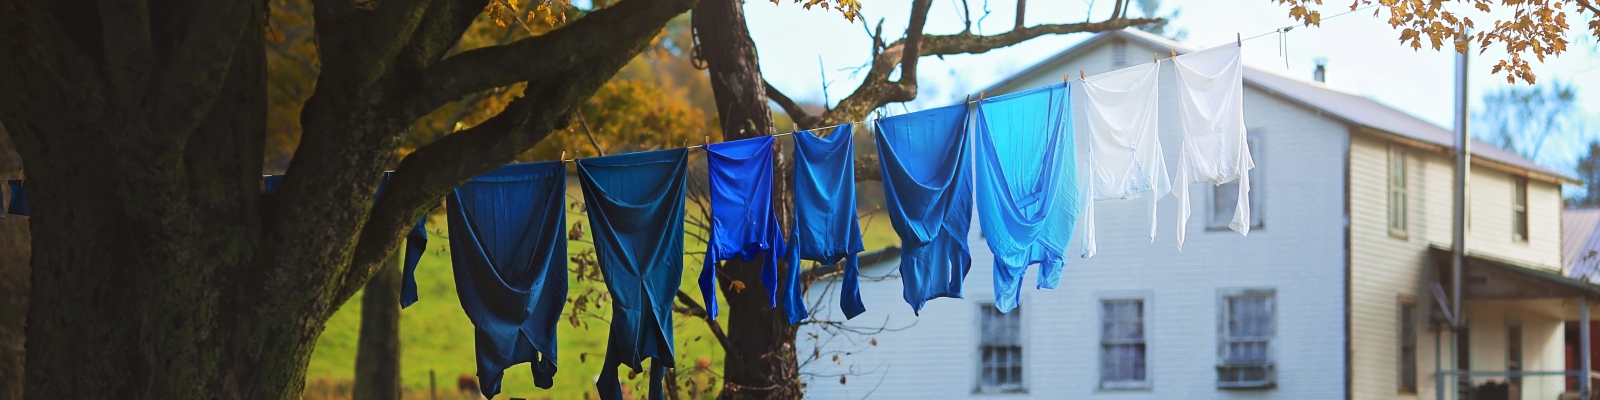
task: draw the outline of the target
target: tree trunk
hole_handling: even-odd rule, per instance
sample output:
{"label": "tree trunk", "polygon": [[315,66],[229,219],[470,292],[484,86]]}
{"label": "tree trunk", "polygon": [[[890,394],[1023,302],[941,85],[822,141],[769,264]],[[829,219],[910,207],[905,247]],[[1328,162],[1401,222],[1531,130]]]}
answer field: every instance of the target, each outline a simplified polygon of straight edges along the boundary
{"label": "tree trunk", "polygon": [[[25,342],[24,328],[29,296],[30,242],[27,218],[4,215],[4,207],[0,207],[0,242],[0,400],[17,400],[23,397]],[[0,126],[0,180],[20,178],[22,163],[11,144],[3,126]],[[0,189],[0,204],[9,201],[9,193]]]}
{"label": "tree trunk", "polygon": [[400,335],[400,310],[399,303],[402,279],[401,267],[404,251],[396,251],[394,258],[377,271],[364,287],[361,308],[361,321],[355,369],[355,379],[352,400],[399,400],[401,396],[400,367],[401,344]]}
{"label": "tree trunk", "polygon": [[[761,261],[744,262],[730,259],[724,262],[720,284],[728,305],[728,335],[730,344],[724,364],[724,385],[718,399],[748,399],[799,398],[798,364],[794,352],[795,330],[781,310],[769,307],[768,295],[760,286]],[[704,0],[694,9],[692,23],[699,40],[699,56],[708,66],[724,139],[733,140],[772,135],[775,131],[760,71],[755,47],[749,36],[740,0]],[[745,284],[744,290],[732,289],[734,280]],[[786,190],[787,185],[779,185],[778,191]]]}

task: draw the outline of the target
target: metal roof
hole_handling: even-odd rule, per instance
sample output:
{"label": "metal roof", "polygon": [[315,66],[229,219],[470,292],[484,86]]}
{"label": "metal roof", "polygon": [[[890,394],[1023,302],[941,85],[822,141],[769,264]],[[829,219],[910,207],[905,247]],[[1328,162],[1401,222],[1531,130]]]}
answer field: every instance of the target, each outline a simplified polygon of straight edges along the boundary
{"label": "metal roof", "polygon": [[1600,266],[1600,235],[1594,235],[1600,227],[1600,208],[1585,208],[1562,210],[1562,239],[1563,269],[1570,278],[1600,278],[1596,273],[1597,266]]}
{"label": "metal roof", "polygon": [[[1246,84],[1346,123],[1441,147],[1449,153],[1455,144],[1453,131],[1366,97],[1328,87],[1322,83],[1293,78],[1245,65],[1244,78]],[[1171,49],[1180,55],[1197,50],[1165,38],[1130,28],[1121,30],[1103,32],[990,87],[985,91],[994,92],[1025,77],[1048,70],[1051,66],[1072,58],[1104,41],[1116,37],[1138,42],[1150,47]],[[1498,164],[1552,180],[1578,183],[1575,179],[1564,173],[1551,170],[1528,159],[1474,139],[1471,153],[1477,161]]]}

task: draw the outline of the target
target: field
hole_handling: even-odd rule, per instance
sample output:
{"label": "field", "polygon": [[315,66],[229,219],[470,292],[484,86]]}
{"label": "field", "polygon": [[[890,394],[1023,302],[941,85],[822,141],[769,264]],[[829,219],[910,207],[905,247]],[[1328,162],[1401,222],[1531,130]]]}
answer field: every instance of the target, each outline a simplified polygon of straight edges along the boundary
{"label": "field", "polygon": [[[429,222],[430,238],[427,251],[416,271],[419,301],[401,312],[402,382],[408,398],[429,399],[430,371],[434,377],[440,399],[456,399],[456,378],[462,375],[476,376],[473,326],[461,309],[456,296],[443,215],[434,215]],[[525,363],[507,370],[499,398],[558,399],[596,399],[594,382],[599,373],[607,339],[609,306],[604,306],[592,315],[584,315],[578,328],[563,320],[558,332],[559,371],[553,388],[545,391],[534,386],[531,371]],[[328,321],[326,329],[319,339],[307,372],[307,399],[346,399],[353,373],[360,319],[360,296],[359,292]],[[691,374],[698,383],[712,376],[720,383],[722,351],[717,347],[704,321],[675,314],[674,319],[678,370],[680,374]],[[880,204],[863,184],[861,205],[864,242],[869,251],[899,242],[882,212],[872,213]],[[700,270],[699,252],[705,244],[686,237],[685,271],[682,289],[697,298],[701,297],[694,281]],[[588,288],[604,290],[598,283],[578,281],[572,276],[570,293],[577,294]],[[646,373],[624,382],[635,387],[634,394],[643,395],[648,381]],[[586,216],[569,208],[568,223],[588,223]],[[588,243],[570,242],[569,253],[575,254],[589,247]],[[574,190],[569,190],[569,203],[581,202],[581,196]],[[710,363],[710,368],[702,370],[694,368],[697,362]],[[629,368],[622,366],[619,374],[626,380]]]}

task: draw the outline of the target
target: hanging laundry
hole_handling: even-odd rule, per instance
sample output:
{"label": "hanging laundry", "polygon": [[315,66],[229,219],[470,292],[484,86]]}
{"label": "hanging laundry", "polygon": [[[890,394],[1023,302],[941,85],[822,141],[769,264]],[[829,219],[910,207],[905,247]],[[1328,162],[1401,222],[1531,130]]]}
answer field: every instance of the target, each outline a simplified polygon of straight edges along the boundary
{"label": "hanging laundry", "polygon": [[[402,275],[402,284],[400,302],[402,308],[406,308],[418,301],[418,291],[415,279],[415,269],[426,250],[427,241],[426,222],[428,217],[425,215],[420,218],[407,235],[406,250]],[[263,186],[268,196],[276,196],[283,179],[284,175],[268,175],[263,178]],[[393,172],[385,172],[374,201],[381,194]]]}
{"label": "hanging laundry", "polygon": [[903,244],[900,268],[904,285],[904,297],[917,314],[927,300],[940,297],[962,298],[962,280],[972,265],[967,240],[972,214],[972,195],[968,135],[966,127],[967,104],[958,104],[878,120],[876,133],[884,194],[891,223]]}
{"label": "hanging laundry", "polygon": [[608,400],[621,400],[623,396],[617,372],[618,365],[627,365],[636,372],[641,370],[644,359],[651,357],[650,398],[660,400],[664,395],[662,385],[666,370],[674,364],[672,305],[681,281],[683,265],[683,223],[688,156],[686,149],[674,149],[577,160],[577,168],[590,222],[597,259],[613,302],[607,351],[597,383],[600,398]]}
{"label": "hanging laundry", "polygon": [[21,180],[8,180],[7,183],[10,194],[10,200],[7,202],[8,206],[6,213],[9,214],[27,216],[31,215],[31,207],[27,195],[26,188]]}
{"label": "hanging laundry", "polygon": [[450,251],[458,296],[463,309],[475,327],[478,374],[483,395],[491,398],[499,392],[504,370],[515,364],[530,362],[536,387],[551,388],[556,371],[557,351],[556,332],[568,289],[566,264],[567,244],[565,233],[565,169],[560,161],[508,165],[474,178],[452,192],[447,198]]}
{"label": "hanging laundry", "polygon": [[1230,228],[1242,234],[1248,234],[1250,222],[1249,171],[1255,167],[1248,148],[1243,115],[1242,67],[1240,46],[1224,46],[1173,57],[1177,73],[1180,104],[1179,112],[1184,134],[1175,192],[1179,202],[1179,213],[1177,229],[1178,249],[1182,249],[1192,205],[1189,198],[1190,183],[1208,183],[1219,185],[1238,179],[1238,200]]}
{"label": "hanging laundry", "polygon": [[764,255],[761,278],[767,290],[772,307],[777,307],[778,291],[778,264],[785,245],[772,201],[773,159],[773,136],[747,139],[706,145],[708,165],[711,223],[703,267],[698,283],[703,295],[705,307],[709,315],[714,318],[718,315],[716,275],[716,266],[719,261],[738,257],[748,261]]}
{"label": "hanging laundry", "polygon": [[1037,288],[1055,289],[1059,281],[1061,270],[1080,207],[1068,87],[1062,83],[983,100],[977,106],[974,142],[977,210],[981,229],[995,259],[994,274],[995,306],[1002,312],[1008,312],[1018,305],[1026,266],[1040,264]]}
{"label": "hanging laundry", "polygon": [[1157,124],[1158,76],[1158,63],[1150,63],[1088,77],[1082,81],[1088,99],[1087,116],[1089,132],[1085,183],[1083,257],[1088,258],[1096,254],[1096,228],[1094,218],[1094,202],[1100,200],[1147,198],[1149,204],[1151,241],[1156,235],[1156,202],[1171,191],[1171,186],[1158,138]]}
{"label": "hanging laundry", "polygon": [[783,280],[784,310],[792,325],[808,317],[799,282],[801,259],[832,265],[843,261],[842,290],[840,294],[840,306],[848,320],[866,311],[860,296],[858,283],[859,265],[857,254],[864,251],[857,215],[853,138],[854,125],[848,124],[837,127],[826,138],[818,137],[809,130],[794,133],[794,214],[793,235],[788,243],[788,272]]}

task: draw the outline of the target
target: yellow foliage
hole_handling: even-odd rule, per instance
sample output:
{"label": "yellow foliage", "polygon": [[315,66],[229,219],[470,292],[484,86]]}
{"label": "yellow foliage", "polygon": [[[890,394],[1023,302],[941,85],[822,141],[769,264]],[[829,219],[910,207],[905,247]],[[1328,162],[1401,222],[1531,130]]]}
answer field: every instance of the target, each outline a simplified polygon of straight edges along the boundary
{"label": "yellow foliage", "polygon": [[[1570,28],[1562,11],[1568,4],[1576,5],[1579,15],[1588,14],[1590,34],[1600,37],[1600,9],[1590,0],[1353,0],[1350,6],[1351,11],[1376,3],[1389,11],[1388,24],[1401,29],[1397,40],[1414,49],[1422,49],[1424,38],[1434,50],[1441,50],[1449,42],[1452,51],[1465,52],[1475,43],[1480,54],[1492,46],[1501,45],[1508,54],[1494,66],[1494,73],[1504,73],[1508,82],[1514,83],[1519,80],[1532,84],[1536,78],[1532,72],[1529,57],[1542,62],[1546,57],[1558,55],[1566,51],[1568,43],[1565,36]],[[1498,7],[1514,11],[1509,19],[1495,20],[1491,29],[1472,32],[1476,27],[1472,20],[1445,8],[1456,3],[1468,5],[1477,12],[1492,13]],[[1307,26],[1320,24],[1321,14],[1310,5],[1321,5],[1321,0],[1271,0],[1289,7],[1289,15]]]}

